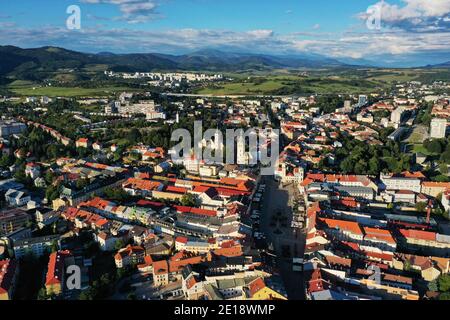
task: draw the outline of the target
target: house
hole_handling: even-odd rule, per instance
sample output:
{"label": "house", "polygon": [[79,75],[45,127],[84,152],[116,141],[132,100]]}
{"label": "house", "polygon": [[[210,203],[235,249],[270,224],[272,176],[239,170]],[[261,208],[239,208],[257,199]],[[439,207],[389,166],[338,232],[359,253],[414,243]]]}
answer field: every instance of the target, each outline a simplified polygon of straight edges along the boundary
{"label": "house", "polygon": [[93,143],[92,148],[97,151],[101,151],[103,147],[101,143],[97,141],[98,142]]}
{"label": "house", "polygon": [[165,260],[161,260],[163,261],[158,261],[153,263],[153,278],[154,284],[156,287],[166,285],[169,283],[169,266],[167,261]]}
{"label": "house", "polygon": [[34,180],[41,176],[40,167],[38,164],[34,163],[30,162],[32,163],[27,163],[25,169],[25,175],[30,177]]}
{"label": "house", "polygon": [[188,300],[198,300],[205,294],[204,287],[202,281],[200,281],[198,273],[193,272],[191,267],[188,266],[182,270],[182,287],[184,295]]}
{"label": "house", "polygon": [[244,288],[245,295],[248,300],[287,300],[287,297],[279,292],[268,286],[266,284],[262,277],[259,277],[247,283],[247,284]]}
{"label": "house", "polygon": [[77,140],[76,143],[75,142],[77,148],[88,148],[89,146],[89,140],[86,138],[81,138]]}
{"label": "house", "polygon": [[381,174],[380,179],[384,186],[384,190],[407,190],[412,191],[416,193],[420,193],[421,189],[422,177],[414,176],[409,175],[411,174],[400,174],[396,175],[392,174]]}
{"label": "house", "polygon": [[17,260],[23,257],[28,255],[32,255],[36,257],[39,257],[47,253],[51,250],[54,245],[56,245],[56,248],[60,248],[60,235],[55,235],[51,236],[46,236],[30,238],[26,238],[14,241],[13,244],[13,251]]}
{"label": "house", "polygon": [[327,232],[334,236],[338,239],[345,240],[349,240],[362,241],[364,237],[364,233],[358,223],[350,221],[339,220],[331,219],[320,219],[319,217],[318,221],[322,222],[325,224]]}
{"label": "house", "polygon": [[12,298],[17,278],[19,270],[19,265],[16,260],[7,259],[5,260],[0,260],[0,300],[12,300]]}
{"label": "house", "polygon": [[6,193],[5,195],[5,199],[9,206],[14,207],[20,207],[26,205],[31,199],[30,195],[29,195],[24,191],[17,190],[13,189],[9,189]]}
{"label": "house", "polygon": [[446,190],[450,190],[450,182],[435,182],[426,181],[422,182],[422,193],[429,196],[433,197],[437,197],[439,194],[443,194]]}
{"label": "house", "polygon": [[12,210],[0,211],[0,236],[5,235],[18,230],[25,226],[31,219],[30,215],[27,214],[24,210],[18,209],[10,209]]}
{"label": "house", "polygon": [[38,188],[46,188],[47,186],[47,184],[44,178],[40,177],[39,177],[34,180],[34,185]]}
{"label": "house", "polygon": [[50,254],[47,271],[45,285],[47,295],[58,295],[63,293],[65,285],[66,268],[67,266],[75,264],[74,258],[72,254],[68,249],[63,251],[58,251]]}
{"label": "house", "polygon": [[107,232],[102,231],[95,235],[95,239],[99,245],[101,251],[111,251],[115,250],[115,246],[117,241],[121,239],[115,237],[109,233]]}
{"label": "house", "polygon": [[142,264],[144,261],[145,249],[140,246],[133,246],[129,245],[125,248],[120,249],[116,255],[114,256],[115,262],[117,268],[123,268],[132,265]]}

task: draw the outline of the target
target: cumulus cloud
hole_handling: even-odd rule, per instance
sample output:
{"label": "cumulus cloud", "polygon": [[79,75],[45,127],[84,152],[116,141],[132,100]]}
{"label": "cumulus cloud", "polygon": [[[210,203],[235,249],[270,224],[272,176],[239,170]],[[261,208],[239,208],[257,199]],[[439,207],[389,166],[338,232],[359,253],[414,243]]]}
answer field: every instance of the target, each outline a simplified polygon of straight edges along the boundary
{"label": "cumulus cloud", "polygon": [[377,33],[365,32],[355,32],[339,34],[323,34],[319,37],[316,33],[309,34],[301,33],[278,34],[270,30],[252,30],[240,32],[229,30],[193,29],[177,29],[158,31],[137,31],[129,28],[111,29],[106,29],[102,27],[84,28],[76,32],[71,31],[64,28],[46,27],[34,29],[11,27],[0,25],[0,43],[29,47],[34,46],[54,45],[82,51],[145,52],[177,53],[191,51],[203,48],[210,48],[234,50],[244,52],[253,52],[278,54],[291,53],[314,53],[337,58],[347,57],[356,58],[376,59],[376,57],[389,55],[396,56],[433,53],[437,52],[446,53],[450,52],[450,33],[424,33],[390,32]]}
{"label": "cumulus cloud", "polygon": [[120,18],[130,23],[139,23],[148,21],[154,18],[157,14],[156,10],[159,5],[153,0],[81,0],[81,2],[89,4],[108,4],[113,5],[117,5],[122,14]]}
{"label": "cumulus cloud", "polygon": [[[450,0],[402,0],[403,5],[390,4],[384,1],[380,1],[374,5],[381,9],[381,21],[384,26],[390,28],[396,28],[413,32],[426,32],[435,31],[450,32],[450,24],[449,20],[450,14]],[[364,12],[359,14],[359,18],[364,19],[368,19],[368,14]]]}

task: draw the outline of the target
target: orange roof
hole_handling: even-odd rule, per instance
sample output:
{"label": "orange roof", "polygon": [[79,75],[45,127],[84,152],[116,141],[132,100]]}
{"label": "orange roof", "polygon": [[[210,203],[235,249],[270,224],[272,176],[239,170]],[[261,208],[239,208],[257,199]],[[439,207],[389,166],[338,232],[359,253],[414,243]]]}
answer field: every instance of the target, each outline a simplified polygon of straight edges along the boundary
{"label": "orange roof", "polygon": [[121,260],[123,257],[128,256],[132,256],[138,254],[140,254],[144,252],[144,250],[142,247],[138,246],[134,246],[128,245],[126,248],[122,249],[120,249],[118,253],[114,256],[115,260]]}
{"label": "orange roof", "polygon": [[349,221],[330,219],[321,219],[323,222],[327,224],[328,228],[333,229],[339,229],[345,231],[350,232],[356,235],[363,235],[363,233],[358,223]]}
{"label": "orange roof", "polygon": [[48,268],[46,276],[46,280],[45,285],[52,285],[61,283],[62,278],[65,271],[65,258],[72,256],[71,252],[67,250],[63,251],[60,251],[52,253],[49,258]]}
{"label": "orange roof", "polygon": [[175,241],[176,242],[182,243],[186,244],[188,242],[188,238],[186,237],[182,237],[180,236],[176,238]]}
{"label": "orange roof", "polygon": [[195,276],[194,278],[193,276],[189,278],[186,283],[187,288],[190,289],[197,283],[197,279],[196,281]]}
{"label": "orange roof", "polygon": [[402,173],[403,176],[407,178],[420,178],[422,179],[426,178],[423,174],[423,173],[419,171],[413,172],[406,171]]}
{"label": "orange roof", "polygon": [[400,229],[400,233],[406,238],[420,239],[422,240],[435,241],[436,239],[436,233],[432,232],[418,230],[414,230]]}
{"label": "orange roof", "polygon": [[188,265],[195,265],[200,263],[203,262],[203,257],[201,256],[196,256],[176,261],[170,261],[169,264],[169,268],[170,272],[177,272],[179,271]]}
{"label": "orange roof", "polygon": [[144,257],[144,263],[137,266],[140,270],[140,268],[145,268],[149,266],[152,266],[153,265],[153,261],[151,257],[151,256],[148,255]]}
{"label": "orange roof", "polygon": [[188,190],[185,188],[181,187],[169,186],[171,185],[167,186],[165,191],[167,192],[180,193],[184,194],[187,193]]}
{"label": "orange roof", "polygon": [[0,260],[0,294],[2,294],[7,293],[14,284],[13,282],[17,269],[18,266],[16,260],[13,260],[7,259],[5,260]]}
{"label": "orange roof", "polygon": [[450,188],[450,182],[438,182],[424,181],[423,183],[422,181],[422,186],[433,188]]}
{"label": "orange roof", "polygon": [[149,180],[145,180],[134,178],[130,178],[122,185],[125,187],[129,187],[133,189],[136,189],[149,191],[154,190],[161,186],[161,183],[156,181]]}
{"label": "orange roof", "polygon": [[234,257],[243,255],[242,246],[240,245],[235,245],[237,246],[229,247],[224,247],[217,249],[216,249],[212,252],[217,256]]}
{"label": "orange roof", "polygon": [[169,268],[168,263],[166,260],[161,260],[163,261],[159,261],[153,262],[153,266],[154,274],[158,275],[165,274],[169,272]]}
{"label": "orange roof", "polygon": [[252,297],[259,291],[265,288],[266,286],[266,285],[261,277],[258,277],[258,278],[254,280],[248,285],[250,293],[251,298]]}
{"label": "orange roof", "polygon": [[380,229],[368,227],[364,227],[365,238],[369,238],[375,240],[379,240],[387,242],[394,244],[396,243],[395,239],[391,235],[390,231],[384,229]]}

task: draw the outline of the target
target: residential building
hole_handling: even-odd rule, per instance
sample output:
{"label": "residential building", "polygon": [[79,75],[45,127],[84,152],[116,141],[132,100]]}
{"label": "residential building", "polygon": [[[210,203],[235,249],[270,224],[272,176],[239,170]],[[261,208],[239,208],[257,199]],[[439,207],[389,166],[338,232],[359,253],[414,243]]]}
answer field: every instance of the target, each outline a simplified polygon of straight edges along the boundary
{"label": "residential building", "polygon": [[30,215],[29,215],[24,211],[20,209],[13,209],[9,210],[0,212],[0,235],[5,235],[20,229],[28,223],[31,219]]}
{"label": "residential building", "polygon": [[433,138],[439,139],[444,138],[446,137],[447,123],[447,119],[439,118],[434,118],[431,120],[430,129],[430,137]]}
{"label": "residential building", "polygon": [[47,236],[28,238],[17,240],[13,242],[13,250],[15,258],[19,259],[27,255],[32,255],[36,257],[39,257],[47,253],[51,250],[54,245],[57,249],[60,247],[60,235],[54,235],[52,236]]}
{"label": "residential building", "polygon": [[13,295],[16,282],[19,270],[19,265],[16,260],[7,259],[5,260],[0,260],[0,300],[12,300]]}
{"label": "residential building", "polygon": [[25,205],[29,202],[31,201],[31,196],[26,193],[28,192],[24,191],[12,189],[9,189],[5,194],[5,199],[9,205],[9,206],[14,207],[21,207]]}
{"label": "residential building", "polygon": [[74,258],[71,252],[67,250],[54,252],[50,255],[49,260],[45,283],[46,291],[47,295],[58,295],[62,294],[65,289],[66,269],[69,265],[75,264]]}

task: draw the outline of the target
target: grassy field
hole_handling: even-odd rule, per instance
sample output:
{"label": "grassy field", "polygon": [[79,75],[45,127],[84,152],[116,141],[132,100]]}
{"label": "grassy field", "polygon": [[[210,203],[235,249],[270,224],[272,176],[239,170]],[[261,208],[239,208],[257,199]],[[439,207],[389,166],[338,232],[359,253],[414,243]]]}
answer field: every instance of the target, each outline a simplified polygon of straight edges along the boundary
{"label": "grassy field", "polygon": [[415,153],[421,153],[428,156],[428,155],[432,155],[431,154],[422,144],[414,144],[413,147],[412,151]]}
{"label": "grassy field", "polygon": [[308,78],[291,75],[278,75],[274,76],[265,76],[249,78],[239,78],[232,82],[222,84],[200,89],[196,93],[202,94],[223,95],[237,95],[266,94],[283,94],[283,92],[296,93],[304,93],[306,92],[324,94],[325,93],[366,93],[373,92],[384,87],[386,85],[375,82],[364,80],[360,83],[354,79],[341,78],[337,77],[317,78]]}
{"label": "grassy field", "polygon": [[115,87],[91,88],[69,87],[48,87],[38,86],[32,82],[19,80],[15,81],[8,86],[8,89],[18,95],[23,96],[43,96],[56,97],[60,96],[69,97],[92,96],[106,96],[111,94],[111,93],[123,91],[138,91],[137,89],[133,89],[126,87]]}

